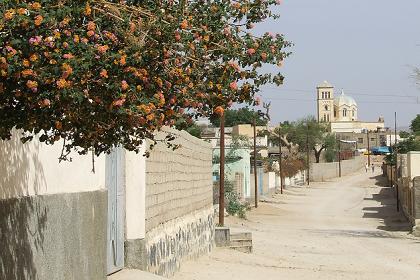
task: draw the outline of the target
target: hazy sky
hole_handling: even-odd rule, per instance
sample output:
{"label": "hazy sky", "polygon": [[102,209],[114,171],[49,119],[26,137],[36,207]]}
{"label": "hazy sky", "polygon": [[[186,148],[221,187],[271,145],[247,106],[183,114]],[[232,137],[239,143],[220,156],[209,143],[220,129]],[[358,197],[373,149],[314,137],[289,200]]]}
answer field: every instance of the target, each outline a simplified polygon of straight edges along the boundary
{"label": "hazy sky", "polygon": [[338,94],[342,87],[345,92],[355,98],[359,106],[359,119],[365,121],[376,121],[380,115],[384,115],[387,126],[393,126],[394,110],[398,113],[398,126],[407,126],[420,110],[420,90],[412,76],[412,66],[420,66],[420,0],[391,1],[387,0],[283,0],[279,9],[281,16],[279,20],[258,26],[256,31],[270,31],[285,34],[286,38],[295,44],[290,50],[294,53],[285,62],[283,69],[285,84],[279,88],[268,86],[262,92],[263,100],[272,100],[271,112],[272,122],[297,119],[316,112],[316,85],[326,80],[335,86]]}

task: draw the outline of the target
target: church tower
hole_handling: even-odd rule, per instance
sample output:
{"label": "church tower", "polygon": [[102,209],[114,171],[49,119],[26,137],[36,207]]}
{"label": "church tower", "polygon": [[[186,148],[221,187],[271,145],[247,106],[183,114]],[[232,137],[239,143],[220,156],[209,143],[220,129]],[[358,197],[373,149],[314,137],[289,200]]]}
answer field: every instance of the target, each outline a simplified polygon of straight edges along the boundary
{"label": "church tower", "polygon": [[317,112],[318,122],[325,122],[329,123],[335,121],[334,110],[334,87],[326,81],[325,81],[317,87]]}

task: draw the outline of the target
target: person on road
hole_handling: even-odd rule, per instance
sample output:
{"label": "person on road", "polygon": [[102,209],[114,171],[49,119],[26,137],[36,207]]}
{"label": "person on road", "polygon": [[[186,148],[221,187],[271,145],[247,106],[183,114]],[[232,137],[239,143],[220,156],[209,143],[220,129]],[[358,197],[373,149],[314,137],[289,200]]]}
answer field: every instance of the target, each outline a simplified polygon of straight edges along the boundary
{"label": "person on road", "polygon": [[367,162],[365,165],[366,174],[368,172],[369,166]]}
{"label": "person on road", "polygon": [[372,169],[372,173],[374,173],[374,171],[375,167],[373,163],[372,163],[371,167]]}

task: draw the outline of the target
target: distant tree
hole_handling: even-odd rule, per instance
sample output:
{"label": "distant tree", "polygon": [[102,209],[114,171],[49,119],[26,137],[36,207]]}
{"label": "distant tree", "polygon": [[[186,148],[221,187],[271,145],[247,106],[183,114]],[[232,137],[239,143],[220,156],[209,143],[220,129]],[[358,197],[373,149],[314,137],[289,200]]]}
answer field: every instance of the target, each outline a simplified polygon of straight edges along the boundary
{"label": "distant tree", "polygon": [[325,124],[317,122],[317,120],[312,116],[311,116],[292,123],[289,129],[288,139],[292,142],[298,144],[301,152],[307,151],[308,148],[313,152],[317,163],[319,163],[321,154],[325,149],[330,149],[336,147],[336,140],[334,135],[329,132],[327,127]]}
{"label": "distant tree", "polygon": [[[400,142],[399,142],[393,146],[393,150],[400,154],[405,154],[411,151],[420,151],[420,140],[416,137],[414,135],[410,135],[409,137]],[[396,161],[396,153],[390,153],[392,154],[387,155],[384,160],[385,160],[386,164],[391,165],[395,165]]]}
{"label": "distant tree", "polygon": [[266,134],[268,137],[269,142],[275,145],[275,146],[279,146],[280,140],[283,147],[287,147],[289,151],[289,155],[291,155],[297,152],[298,150],[298,146],[297,144],[292,142],[290,139],[289,135],[294,128],[294,127],[290,122],[286,121],[282,123],[272,131],[268,132],[266,130]]}
{"label": "distant tree", "polygon": [[403,138],[409,138],[411,134],[409,132],[405,131],[400,131],[399,134],[400,137]]}
{"label": "distant tree", "polygon": [[328,162],[334,162],[336,158],[337,152],[337,150],[333,148],[327,148],[325,151],[324,157],[327,163]]}
{"label": "distant tree", "polygon": [[189,119],[183,118],[179,118],[175,124],[175,128],[179,130],[184,130],[186,131],[193,136],[200,138],[201,136],[202,131],[201,127],[196,124],[195,122]]}
{"label": "distant tree", "polygon": [[407,153],[411,151],[420,151],[420,141],[415,138],[417,137],[411,136],[406,139],[394,145],[394,149],[395,149],[399,152],[397,153],[403,154]]}
{"label": "distant tree", "polygon": [[[248,107],[244,107],[236,110],[229,109],[225,111],[225,126],[227,127],[231,127],[240,124],[252,124],[254,120],[255,119],[256,119],[256,123],[258,126],[262,126],[267,125],[267,120],[263,117],[257,112],[253,111],[249,108]],[[218,127],[219,125],[220,127],[220,118],[216,116],[213,116],[210,120],[213,125]]]}
{"label": "distant tree", "polygon": [[[234,135],[231,140],[231,144],[227,147],[225,157],[225,164],[227,165],[231,163],[234,163],[242,159],[242,157],[238,156],[237,153],[240,149],[247,148],[249,147],[250,140],[247,136],[241,135]],[[214,154],[213,155],[213,163],[216,164],[220,164],[220,155]],[[229,165],[226,169],[226,173],[230,173],[229,169]]]}
{"label": "distant tree", "polygon": [[201,135],[202,131],[201,127],[194,123],[194,124],[190,126],[190,127],[186,129],[187,132],[193,136],[198,137],[196,138],[201,138]]}
{"label": "distant tree", "polygon": [[416,136],[420,136],[420,114],[416,114],[418,115],[412,120],[410,127],[412,131]]}

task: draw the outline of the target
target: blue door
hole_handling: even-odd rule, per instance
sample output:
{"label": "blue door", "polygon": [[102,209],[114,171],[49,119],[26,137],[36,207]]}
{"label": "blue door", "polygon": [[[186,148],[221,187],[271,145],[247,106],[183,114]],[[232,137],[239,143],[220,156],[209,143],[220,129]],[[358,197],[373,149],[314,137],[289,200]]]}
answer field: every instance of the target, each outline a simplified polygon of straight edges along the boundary
{"label": "blue door", "polygon": [[117,148],[106,157],[106,186],[108,190],[108,216],[107,239],[107,273],[110,274],[122,269],[124,266],[124,230],[125,210],[124,198],[125,190],[124,185],[125,163],[124,150],[120,148]]}

